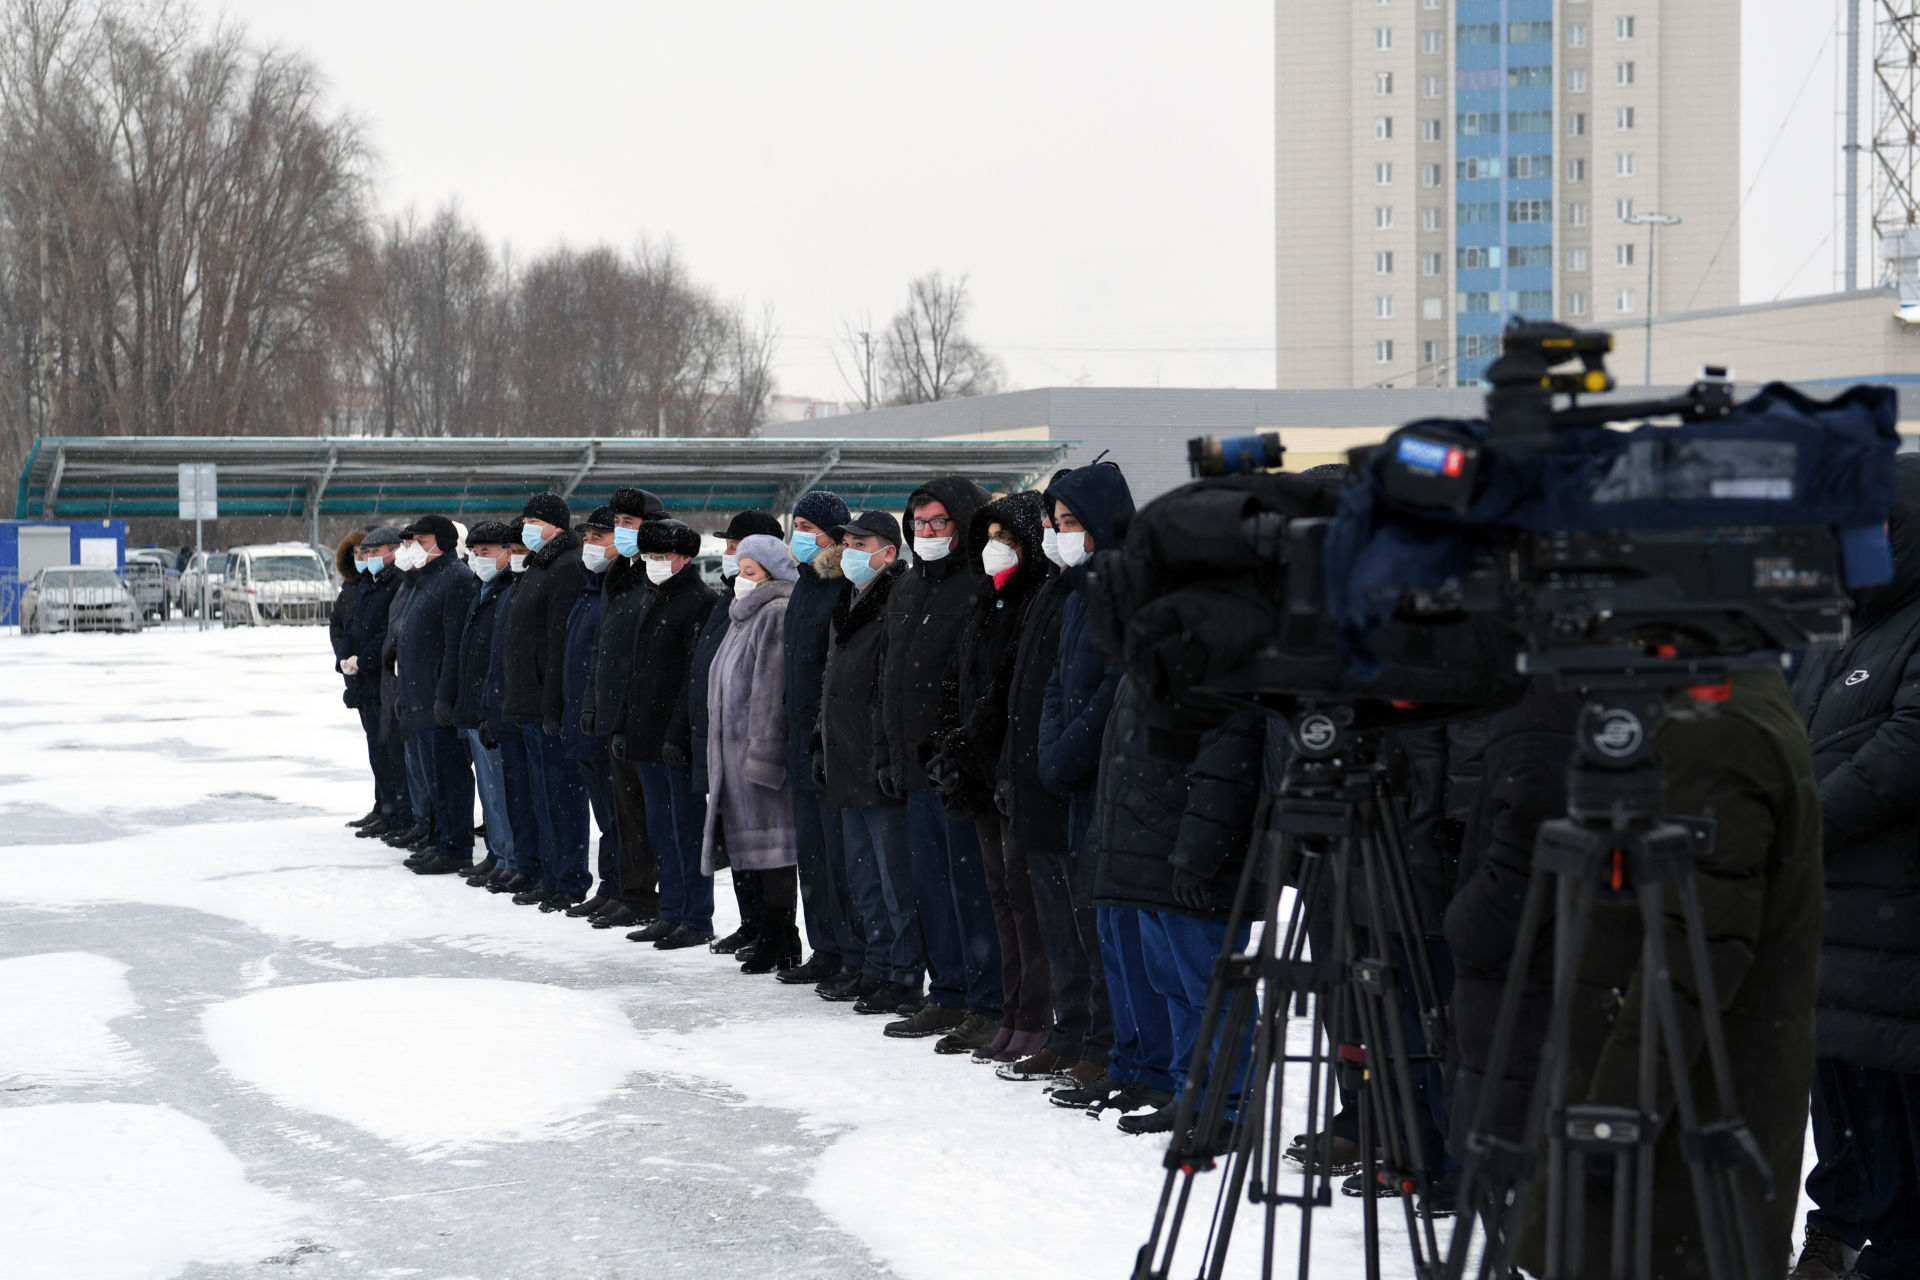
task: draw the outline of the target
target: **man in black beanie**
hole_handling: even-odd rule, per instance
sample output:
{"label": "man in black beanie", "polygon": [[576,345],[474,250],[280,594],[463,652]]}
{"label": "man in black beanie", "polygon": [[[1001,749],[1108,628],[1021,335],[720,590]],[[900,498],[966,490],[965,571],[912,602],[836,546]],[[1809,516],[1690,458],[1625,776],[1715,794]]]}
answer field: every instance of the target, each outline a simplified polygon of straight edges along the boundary
{"label": "man in black beanie", "polygon": [[522,511],[521,540],[530,554],[509,603],[506,624],[504,721],[518,727],[526,744],[541,849],[542,884],[514,896],[515,904],[528,905],[557,901],[561,908],[583,900],[591,883],[587,870],[588,798],[576,765],[566,758],[558,714],[549,712],[547,685],[561,680],[568,617],[582,586],[580,536],[571,531],[569,506],[558,493],[533,494]]}
{"label": "man in black beanie", "polygon": [[[638,533],[648,521],[666,520],[666,511],[658,497],[642,488],[624,487],[614,491],[608,503],[614,518],[614,559],[606,575],[598,636],[582,702],[581,729],[604,741],[610,740],[624,719],[629,691],[633,684],[635,643],[640,622],[653,598],[646,575],[638,560]],[[605,912],[593,918],[594,927],[650,926],[659,919],[658,866],[649,836],[645,795],[635,763],[610,757],[608,765],[616,838],[619,846],[618,896],[626,911]]]}
{"label": "man in black beanie", "polygon": [[650,599],[636,631],[624,710],[608,743],[612,757],[636,766],[645,799],[649,836],[660,874],[660,920],[628,936],[666,950],[702,945],[712,940],[713,888],[711,876],[700,874],[704,808],[693,792],[690,768],[667,763],[663,754],[669,723],[683,689],[694,641],[717,597],[692,565],[700,550],[700,535],[679,520],[648,520],[638,532],[637,545]]}
{"label": "man in black beanie", "polygon": [[460,536],[450,520],[441,515],[426,515],[404,529],[413,562],[414,603],[398,648],[397,670],[402,727],[414,736],[433,799],[432,845],[407,863],[418,874],[450,874],[471,869],[475,784],[466,744],[457,730],[454,708],[459,696],[461,636],[478,582],[456,553]]}

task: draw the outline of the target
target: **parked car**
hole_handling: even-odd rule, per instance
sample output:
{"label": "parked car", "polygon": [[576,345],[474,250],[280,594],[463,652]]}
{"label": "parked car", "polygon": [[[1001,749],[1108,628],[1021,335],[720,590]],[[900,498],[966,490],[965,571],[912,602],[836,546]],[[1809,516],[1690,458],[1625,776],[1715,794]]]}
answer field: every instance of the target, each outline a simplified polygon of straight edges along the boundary
{"label": "parked car", "polygon": [[125,561],[125,577],[136,598],[140,602],[144,615],[162,621],[166,620],[177,605],[179,580],[174,553],[153,548],[127,550]]}
{"label": "parked car", "polygon": [[182,613],[188,617],[197,617],[200,606],[203,579],[207,594],[209,617],[219,616],[221,609],[221,596],[224,562],[224,552],[197,552],[190,559],[180,578],[180,605]]}
{"label": "parked car", "polygon": [[324,559],[310,547],[299,542],[237,547],[227,552],[222,581],[222,620],[226,627],[292,624],[324,624],[329,620],[332,603],[338,592]]}
{"label": "parked car", "polygon": [[46,567],[36,573],[21,596],[18,614],[23,635],[62,631],[97,631],[136,632],[142,628],[142,609],[129,585],[110,569],[80,566]]}

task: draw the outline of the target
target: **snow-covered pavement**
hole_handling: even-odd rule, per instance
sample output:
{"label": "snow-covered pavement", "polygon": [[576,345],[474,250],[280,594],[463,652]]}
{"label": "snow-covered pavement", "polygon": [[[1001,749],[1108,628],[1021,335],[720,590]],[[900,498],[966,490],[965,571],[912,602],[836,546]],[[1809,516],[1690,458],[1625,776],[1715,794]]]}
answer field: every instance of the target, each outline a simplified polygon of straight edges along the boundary
{"label": "snow-covered pavement", "polygon": [[[254,1275],[476,1277],[1044,1277],[1129,1275],[1161,1187],[1160,1146],[1047,1104],[1038,1089],[879,1034],[879,1024],[698,950],[666,953],[439,878],[413,877],[386,846],[353,838],[342,822],[365,811],[371,791],[357,719],[341,705],[323,630],[151,633],[0,639],[0,1016],[0,1232],[8,1280],[97,1280]],[[1316,1275],[1358,1274],[1358,1203],[1344,1200],[1315,1222]],[[1408,1273],[1401,1251],[1387,1250],[1388,1275]],[[1246,1236],[1235,1273],[1256,1261]]]}

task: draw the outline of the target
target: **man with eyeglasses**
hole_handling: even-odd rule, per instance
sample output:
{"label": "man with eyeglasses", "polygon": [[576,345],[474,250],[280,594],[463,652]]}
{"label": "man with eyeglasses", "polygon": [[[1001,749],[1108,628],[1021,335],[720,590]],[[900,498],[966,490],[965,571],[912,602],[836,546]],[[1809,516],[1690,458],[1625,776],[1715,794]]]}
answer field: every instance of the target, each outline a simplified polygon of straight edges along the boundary
{"label": "man with eyeglasses", "polygon": [[931,480],[910,495],[906,512],[915,562],[895,585],[888,600],[885,624],[886,655],[881,678],[881,716],[891,764],[881,788],[906,800],[914,886],[932,980],[926,1004],[917,1013],[884,1028],[889,1037],[912,1038],[940,1035],[936,1052],[966,1054],[986,1044],[998,1029],[1002,1012],[1001,967],[997,931],[976,830],[971,820],[950,818],[925,768],[941,725],[941,690],[966,616],[981,580],[976,561],[963,551],[967,524],[990,497],[979,485],[959,475]]}

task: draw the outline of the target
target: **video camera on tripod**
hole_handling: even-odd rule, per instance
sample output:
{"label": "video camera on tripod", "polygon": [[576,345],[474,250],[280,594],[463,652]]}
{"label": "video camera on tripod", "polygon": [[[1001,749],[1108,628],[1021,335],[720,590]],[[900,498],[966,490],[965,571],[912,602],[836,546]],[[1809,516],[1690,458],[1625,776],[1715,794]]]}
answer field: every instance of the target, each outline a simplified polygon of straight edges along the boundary
{"label": "video camera on tripod", "polygon": [[[1409,944],[1392,833],[1375,817],[1380,734],[1415,724],[1487,715],[1542,678],[1584,697],[1566,819],[1543,827],[1494,1049],[1502,1066],[1514,1037],[1518,987],[1553,884],[1570,940],[1556,951],[1556,1002],[1565,1004],[1593,902],[1612,895],[1640,906],[1649,1040],[1681,1041],[1659,920],[1670,906],[1686,919],[1688,957],[1705,984],[1703,1031],[1717,1105],[1706,1119],[1683,1070],[1657,1082],[1648,1055],[1638,1109],[1580,1107],[1556,1086],[1567,1050],[1565,1018],[1549,1026],[1539,1092],[1518,1142],[1492,1133],[1483,1114],[1467,1136],[1461,1220],[1443,1265],[1430,1227],[1407,1220],[1418,1274],[1460,1276],[1470,1268],[1474,1224],[1483,1230],[1479,1275],[1508,1275],[1534,1184],[1546,1182],[1547,1275],[1580,1273],[1585,1161],[1614,1158],[1613,1274],[1651,1276],[1652,1151],[1661,1097],[1674,1097],[1711,1277],[1770,1275],[1750,1209],[1771,1181],[1735,1108],[1691,870],[1707,837],[1662,813],[1663,779],[1654,739],[1667,717],[1710,714],[1735,671],[1781,669],[1789,654],[1845,636],[1848,592],[1891,576],[1884,523],[1893,498],[1894,393],[1862,386],[1822,403],[1776,383],[1741,404],[1719,370],[1672,398],[1625,402],[1587,400],[1614,387],[1605,367],[1610,334],[1516,322],[1491,370],[1486,419],[1415,421],[1351,457],[1344,477],[1276,475],[1277,437],[1193,442],[1188,452],[1199,480],[1142,510],[1122,546],[1096,556],[1091,602],[1107,648],[1171,718],[1191,724],[1249,705],[1289,717],[1296,762],[1256,841],[1234,921],[1262,894],[1266,926],[1256,956],[1221,955],[1200,1044],[1231,1043],[1256,1019],[1254,1088],[1230,1127],[1196,1057],[1168,1156],[1168,1189],[1136,1275],[1168,1275],[1193,1177],[1220,1156],[1230,1162],[1199,1274],[1220,1274],[1240,1193],[1265,1208],[1269,1270],[1277,1205],[1311,1211],[1327,1202],[1325,1176],[1292,1195],[1279,1191],[1279,1102],[1288,1065],[1310,1064],[1308,1150],[1332,1101],[1319,1096],[1343,1061],[1366,1063],[1390,1179],[1423,1192],[1432,1170],[1405,1138],[1409,1093],[1385,932]],[[1306,964],[1301,913],[1307,885],[1325,877],[1341,899],[1363,882],[1374,914],[1364,937],[1342,926],[1330,967]],[[1326,1040],[1305,1056],[1287,1049],[1286,1018],[1311,1000]],[[1369,1274],[1379,1266],[1369,1199]],[[1284,913],[1282,885],[1301,889]]]}

